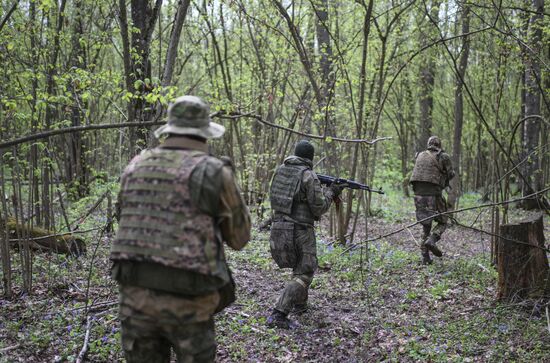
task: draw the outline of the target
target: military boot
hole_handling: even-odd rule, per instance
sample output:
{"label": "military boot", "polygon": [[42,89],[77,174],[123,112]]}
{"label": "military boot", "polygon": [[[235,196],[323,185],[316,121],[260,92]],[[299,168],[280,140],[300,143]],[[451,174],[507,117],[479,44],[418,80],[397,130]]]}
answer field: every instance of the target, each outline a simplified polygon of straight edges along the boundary
{"label": "military boot", "polygon": [[422,252],[422,265],[429,265],[433,262],[430,256],[429,251],[425,250],[427,251]]}
{"label": "military boot", "polygon": [[308,305],[307,303],[303,303],[301,304],[295,304],[293,308],[292,309],[292,313],[296,314],[297,315],[301,315],[308,311]]}
{"label": "military boot", "polygon": [[435,256],[440,257],[442,256],[442,252],[441,251],[436,245],[437,240],[440,239],[435,235],[433,234],[429,236],[429,237],[425,244],[425,245]]}
{"label": "military boot", "polygon": [[291,321],[287,318],[287,314],[285,314],[275,309],[273,309],[272,314],[268,317],[267,322],[267,326],[270,327],[277,327],[283,329],[289,329],[291,325]]}

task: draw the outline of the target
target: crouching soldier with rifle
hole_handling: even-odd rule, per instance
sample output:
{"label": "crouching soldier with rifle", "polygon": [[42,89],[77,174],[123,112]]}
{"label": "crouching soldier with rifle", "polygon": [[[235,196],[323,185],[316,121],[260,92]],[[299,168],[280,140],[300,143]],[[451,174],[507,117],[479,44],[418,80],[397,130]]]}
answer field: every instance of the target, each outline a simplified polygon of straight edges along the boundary
{"label": "crouching soldier with rifle", "polygon": [[314,224],[329,208],[334,198],[338,197],[347,184],[331,183],[328,188],[322,188],[318,177],[313,170],[314,146],[305,139],[296,143],[294,155],[287,157],[282,165],[278,167],[273,178],[270,191],[271,206],[274,213],[271,230],[270,241],[270,247],[272,256],[280,268],[293,268],[292,279],[287,283],[267,321],[268,326],[289,329],[290,321],[287,316],[290,312],[301,313],[307,310],[308,290],[317,267],[316,244],[314,229]]}

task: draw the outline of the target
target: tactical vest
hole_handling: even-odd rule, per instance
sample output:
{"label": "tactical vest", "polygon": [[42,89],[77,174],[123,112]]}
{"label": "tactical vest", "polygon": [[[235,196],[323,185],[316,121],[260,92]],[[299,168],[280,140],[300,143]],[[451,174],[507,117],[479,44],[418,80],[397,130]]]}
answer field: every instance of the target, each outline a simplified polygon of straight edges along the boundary
{"label": "tactical vest", "polygon": [[271,207],[276,214],[281,213],[287,215],[297,222],[314,225],[314,217],[310,209],[305,195],[301,195],[300,189],[303,173],[311,167],[306,165],[282,164],[278,169],[273,179],[270,192]]}
{"label": "tactical vest", "polygon": [[121,215],[118,231],[111,252],[111,259],[115,261],[132,261],[152,263],[193,273],[205,277],[205,284],[210,285],[206,290],[214,290],[228,283],[230,278],[222,247],[212,217],[200,211],[192,201],[189,188],[189,179],[192,171],[199,163],[205,161],[209,156],[200,151],[157,149],[144,151],[129,164],[123,176],[121,194]]}
{"label": "tactical vest", "polygon": [[411,182],[419,181],[432,183],[441,186],[443,189],[445,186],[445,177],[442,171],[442,167],[438,159],[438,152],[431,152],[430,150],[426,150],[419,153],[417,157],[410,181]]}
{"label": "tactical vest", "polygon": [[282,164],[277,170],[273,179],[270,190],[270,196],[271,206],[273,211],[289,215],[291,214],[294,199],[298,192],[301,184],[302,174],[308,167],[304,165]]}

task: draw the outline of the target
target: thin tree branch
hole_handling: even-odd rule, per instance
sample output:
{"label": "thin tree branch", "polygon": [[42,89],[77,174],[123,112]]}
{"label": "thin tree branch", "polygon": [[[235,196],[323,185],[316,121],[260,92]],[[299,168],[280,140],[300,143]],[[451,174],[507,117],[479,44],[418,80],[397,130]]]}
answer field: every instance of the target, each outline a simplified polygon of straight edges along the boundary
{"label": "thin tree branch", "polygon": [[46,139],[53,136],[70,133],[92,130],[94,130],[134,127],[146,127],[150,126],[161,125],[165,123],[164,121],[151,121],[149,122],[134,122],[110,124],[84,125],[51,130],[41,133],[33,134],[8,141],[0,143],[0,149],[4,149],[13,146],[28,142],[34,141],[42,139]]}
{"label": "thin tree branch", "polygon": [[216,118],[235,120],[244,117],[252,118],[258,122],[262,124],[296,134],[313,139],[326,140],[349,143],[362,143],[372,145],[380,141],[392,139],[391,137],[382,137],[371,140],[367,139],[349,139],[329,136],[317,135],[302,132],[286,127],[269,122],[265,120],[260,116],[252,113],[248,113],[244,114],[232,112],[227,114],[222,111],[216,113],[211,117],[218,117]]}
{"label": "thin tree branch", "polygon": [[18,0],[14,2],[14,3],[4,18],[0,24],[0,33],[7,22],[10,18],[13,13],[16,9],[18,5],[19,1]]}
{"label": "thin tree branch", "polygon": [[[166,121],[149,121],[145,122],[132,122],[108,124],[84,125],[46,131],[41,133],[33,134],[0,143],[0,149],[5,149],[17,145],[42,139],[46,139],[50,137],[64,134],[92,130],[96,130],[120,128],[141,127],[145,128],[151,126],[158,126],[164,124]],[[253,119],[262,124],[313,139],[327,140],[350,143],[362,143],[372,145],[380,141],[389,140],[393,137],[381,137],[373,140],[363,139],[350,139],[317,135],[305,133],[266,121],[261,116],[251,113],[242,114],[240,113],[231,113],[227,114],[221,111],[210,115],[210,117],[215,118],[235,120],[244,117]]]}
{"label": "thin tree branch", "polygon": [[[380,236],[371,238],[360,242],[358,242],[362,244],[374,241],[391,236],[407,229],[423,222],[434,218],[439,216],[450,215],[461,212],[478,209],[514,203],[527,199],[534,197],[540,194],[543,194],[550,190],[550,187],[549,187],[542,190],[523,197],[496,203],[492,203],[480,205],[479,206],[469,207],[451,211],[442,212],[407,225],[401,228]],[[342,254],[348,252],[353,248],[357,246],[356,244],[350,246],[342,252]],[[540,248],[550,253],[550,250],[545,248],[540,247]]]}
{"label": "thin tree branch", "polygon": [[89,315],[87,318],[86,330],[85,337],[82,348],[76,360],[77,363],[79,363],[83,362],[87,353],[88,349],[90,336],[91,326],[91,319]]}

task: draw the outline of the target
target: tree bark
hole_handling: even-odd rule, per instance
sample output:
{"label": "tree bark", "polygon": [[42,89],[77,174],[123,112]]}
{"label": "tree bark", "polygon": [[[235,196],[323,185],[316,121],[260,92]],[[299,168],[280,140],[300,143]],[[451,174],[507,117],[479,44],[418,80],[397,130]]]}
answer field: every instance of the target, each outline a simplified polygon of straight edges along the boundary
{"label": "tree bark", "polygon": [[[460,171],[461,157],[461,149],[464,111],[463,106],[463,84],[465,77],[469,54],[470,46],[470,42],[467,35],[462,37],[462,47],[455,84],[454,127],[452,161],[454,167],[457,173],[456,177],[452,179],[450,183],[451,189],[449,193],[449,204],[455,209],[457,199],[461,192],[461,175]],[[462,34],[468,34],[469,30],[470,20],[469,7],[465,5],[462,15]]]}
{"label": "tree bark", "polygon": [[[528,37],[531,50],[526,56],[525,61],[525,102],[524,109],[526,118],[535,115],[540,115],[541,111],[541,94],[540,90],[541,70],[538,57],[541,53],[542,27],[544,0],[532,0],[533,11],[530,18],[529,23]],[[541,128],[539,119],[532,117],[525,121],[523,131],[523,148],[524,156],[531,155],[528,161],[524,164],[523,173],[526,180],[522,182],[522,194],[525,195],[531,194],[535,191],[541,190],[542,186],[542,180],[540,160],[538,153],[532,153],[539,145],[539,137]],[[533,209],[538,207],[538,198],[526,200],[523,206],[527,209]]]}
{"label": "tree bark", "polygon": [[[148,0],[131,0],[130,10],[132,21],[131,41],[129,37],[126,4],[125,0],[119,0],[119,15],[123,46],[123,56],[127,91],[132,94],[127,105],[129,122],[145,122],[151,120],[153,113],[153,105],[147,105],[146,97],[154,87],[151,78],[150,48],[153,34],[163,0],[155,0],[154,5]],[[148,129],[144,127],[130,130],[130,151],[132,155],[147,146],[148,138]]]}
{"label": "tree bark", "polygon": [[[73,133],[68,138],[68,157],[65,164],[66,176],[71,192],[78,198],[85,197],[89,192],[89,167],[86,158],[86,141],[82,134],[78,133]],[[86,69],[86,53],[81,43],[80,39],[84,33],[83,17],[84,9],[84,5],[82,0],[74,1],[75,13],[71,43],[72,43],[71,62],[70,66],[74,69]],[[82,99],[79,84],[79,80],[75,77],[71,84],[74,103],[71,109],[71,127],[80,126],[84,117],[84,111],[86,108],[87,102]]]}
{"label": "tree bark", "polygon": [[[365,109],[367,65],[369,38],[371,27],[371,18],[374,5],[374,1],[370,0],[368,4],[362,3],[364,11],[362,33],[363,37],[362,41],[363,41],[361,52],[361,65],[359,79],[359,93],[358,108],[356,116],[357,122],[356,127],[356,131],[359,136],[362,137],[364,132]],[[352,190],[348,191],[347,206],[345,220],[345,228],[348,229],[351,220],[353,196],[358,194]],[[352,169],[350,174],[352,178],[356,178],[361,145],[358,144],[353,147]],[[367,160],[364,160],[366,165]]]}
{"label": "tree bark", "polygon": [[[420,111],[419,128],[419,134],[417,135],[416,152],[420,152],[426,148],[427,142],[432,132],[433,91],[435,79],[435,57],[432,51],[428,51],[420,69],[420,83],[419,106]],[[430,9],[426,9],[427,14],[423,14],[426,16],[428,15],[433,19],[439,19],[439,13],[438,15],[440,0],[436,0],[432,2]],[[428,33],[420,31],[421,41],[421,47],[425,46],[429,41]]]}
{"label": "tree bark", "polygon": [[168,47],[166,57],[162,81],[162,86],[167,87],[171,84],[175,62],[177,56],[179,43],[183,26],[188,10],[190,4],[190,0],[180,0],[171,33]]}

